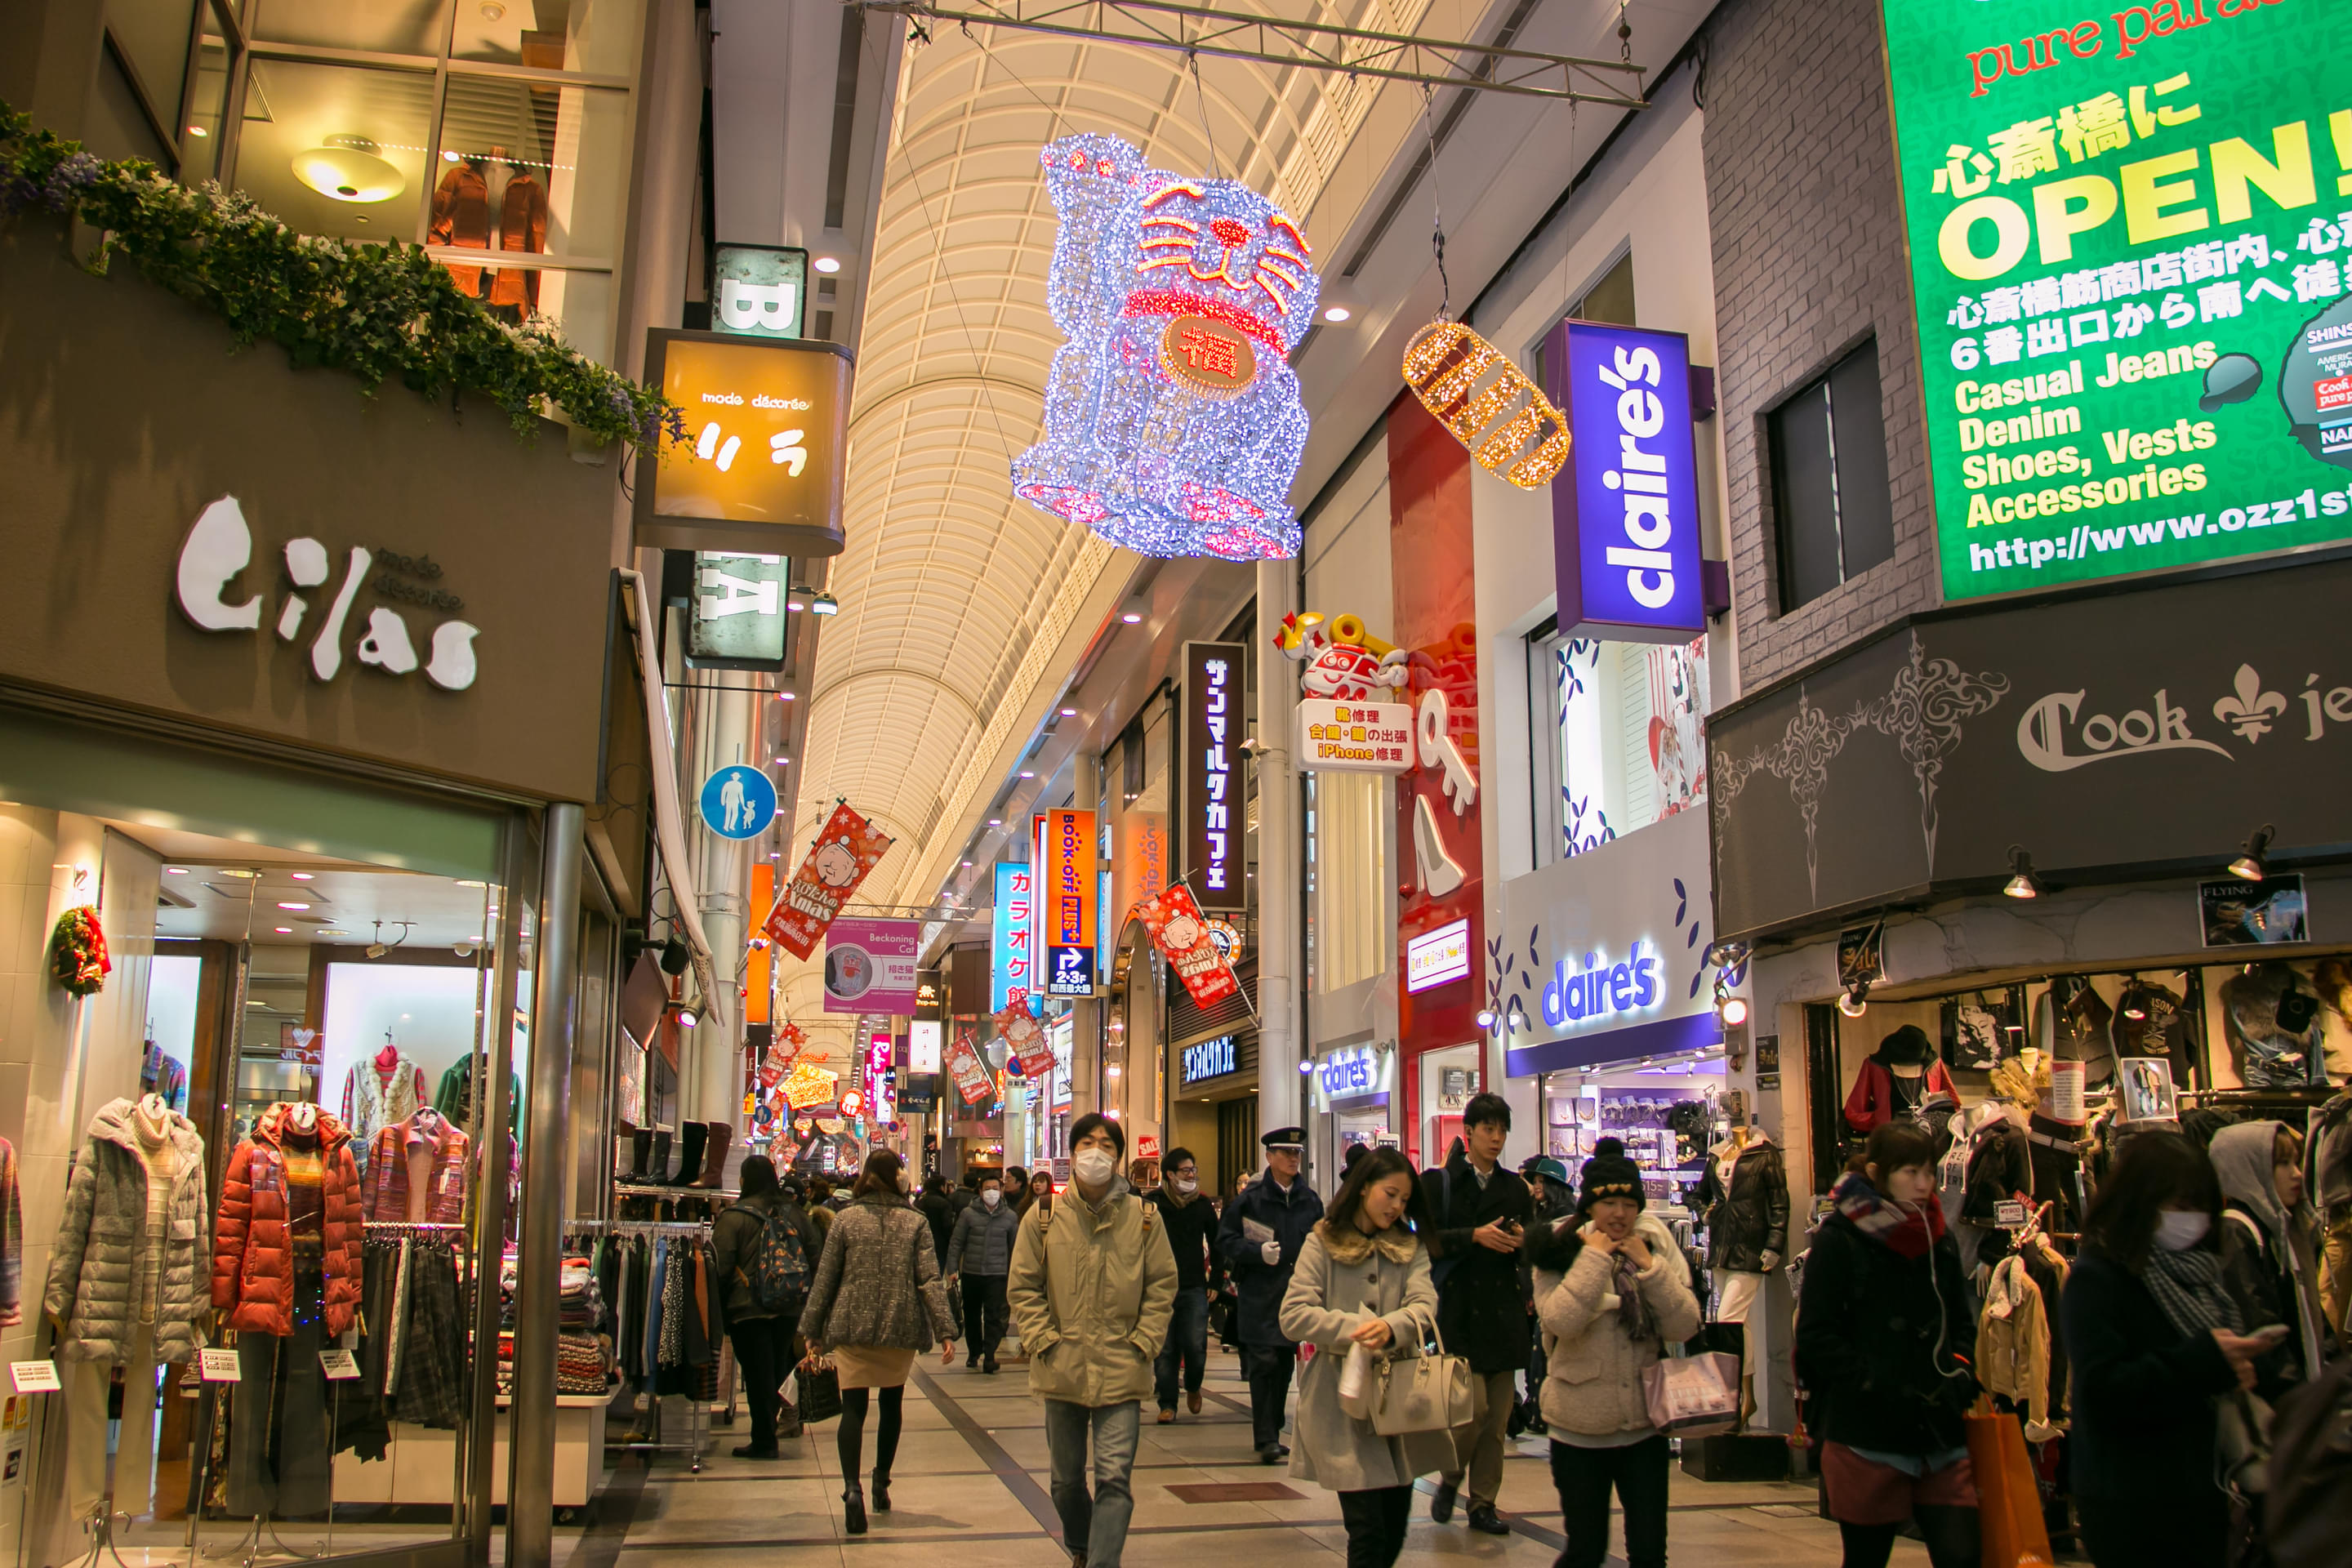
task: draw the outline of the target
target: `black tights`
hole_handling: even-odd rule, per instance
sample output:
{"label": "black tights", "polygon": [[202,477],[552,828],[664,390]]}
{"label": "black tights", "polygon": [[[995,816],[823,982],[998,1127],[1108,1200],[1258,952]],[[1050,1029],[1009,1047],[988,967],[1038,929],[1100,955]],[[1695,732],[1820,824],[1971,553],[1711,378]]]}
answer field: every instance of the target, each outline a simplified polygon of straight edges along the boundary
{"label": "black tights", "polygon": [[[1979,1514],[1975,1509],[1938,1506],[1915,1506],[1914,1518],[1924,1538],[1933,1568],[1972,1568],[1980,1561]],[[1840,1522],[1843,1550],[1843,1568],[1886,1568],[1900,1526],[1896,1524],[1864,1525]]]}
{"label": "black tights", "polygon": [[[846,1486],[858,1486],[862,1469],[862,1448],[865,1422],[869,1404],[869,1390],[863,1388],[841,1389],[842,1411],[837,1435],[837,1454]],[[903,1385],[880,1389],[880,1415],[876,1441],[876,1473],[887,1479],[893,1465],[900,1434]]]}

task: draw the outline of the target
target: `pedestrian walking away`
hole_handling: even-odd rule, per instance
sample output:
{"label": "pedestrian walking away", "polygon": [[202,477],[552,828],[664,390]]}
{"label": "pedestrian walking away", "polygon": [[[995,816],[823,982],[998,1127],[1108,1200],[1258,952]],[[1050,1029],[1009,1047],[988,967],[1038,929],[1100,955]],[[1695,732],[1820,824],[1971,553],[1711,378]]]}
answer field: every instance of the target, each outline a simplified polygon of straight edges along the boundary
{"label": "pedestrian walking away", "polygon": [[1480,1092],[1465,1106],[1463,1142],[1444,1166],[1423,1176],[1424,1200],[1433,1219],[1431,1246],[1440,1300],[1440,1323],[1448,1352],[1465,1356],[1482,1385],[1476,1420],[1454,1432],[1457,1458],[1441,1479],[1430,1512],[1437,1522],[1449,1522],[1465,1480],[1470,1492],[1469,1527],[1486,1534],[1508,1533],[1496,1510],[1507,1422],[1515,1402],[1516,1378],[1528,1361],[1531,1336],[1519,1289],[1517,1256],[1534,1207],[1527,1182],[1499,1164],[1510,1129],[1510,1108],[1499,1095]]}
{"label": "pedestrian walking away", "polygon": [[916,1205],[924,1215],[932,1231],[936,1250],[944,1276],[946,1250],[958,1212],[951,1201],[949,1185],[944,1176],[935,1174],[927,1180]]}
{"label": "pedestrian walking away", "polygon": [[997,1177],[984,1174],[980,1184],[979,1201],[968,1207],[957,1220],[947,1248],[944,1268],[953,1290],[960,1278],[966,1335],[967,1366],[993,1376],[998,1371],[996,1352],[1006,1325],[1008,1310],[1006,1288],[1020,1219],[1004,1201]]}
{"label": "pedestrian walking away", "polygon": [[1833,1208],[1811,1238],[1796,1330],[1795,1358],[1800,1381],[1816,1396],[1828,1512],[1840,1525],[1845,1568],[1885,1568],[1901,1526],[1916,1523],[1935,1568],[1974,1568],[1980,1555],[1978,1500],[1963,1419],[1979,1390],[1973,1375],[1976,1318],[1955,1238],[1948,1235],[1937,1188],[1935,1142],[1923,1126],[1906,1118],[1875,1127],[1860,1154],[1832,1189]]}
{"label": "pedestrian walking away", "polygon": [[1567,1542],[1556,1568],[1599,1568],[1606,1558],[1612,1491],[1622,1509],[1627,1568],[1665,1568],[1670,1464],[1668,1439],[1650,1423],[1644,1377],[1666,1350],[1697,1332],[1701,1315],[1683,1254],[1664,1223],[1647,1212],[1642,1175],[1615,1139],[1603,1138],[1583,1168],[1580,1202],[1566,1215],[1538,1220],[1537,1271],[1541,1342],[1548,1360],[1540,1396]]}
{"label": "pedestrian walking away", "polygon": [[938,1342],[944,1365],[953,1359],[953,1331],[928,1222],[908,1201],[906,1173],[898,1156],[886,1150],[870,1153],[850,1195],[852,1203],[834,1220],[802,1318],[803,1334],[813,1353],[830,1353],[835,1360],[843,1406],[837,1436],[845,1532],[856,1536],[867,1532],[866,1500],[860,1483],[864,1426],[873,1391],[878,1390],[880,1409],[873,1476],[873,1507],[878,1513],[890,1511],[889,1480],[899,1436],[903,1391],[917,1355]]}
{"label": "pedestrian walking away", "polygon": [[2084,1217],[2082,1249],[2060,1299],[2060,1317],[2072,1377],[2072,1478],[2083,1544],[2096,1568],[2219,1568],[2228,1557],[2231,1504],[2217,1476],[2219,1403],[2256,1386],[2256,1359],[2287,1338],[2285,1325],[2252,1334],[2225,1282],[2221,1186],[2208,1155],[2183,1134],[2147,1130],[2126,1139]]}
{"label": "pedestrian walking away", "polygon": [[1235,1311],[1242,1359],[1250,1387],[1254,1447],[1261,1463],[1272,1465],[1290,1456],[1281,1439],[1297,1347],[1280,1329],[1280,1307],[1301,1248],[1324,1211],[1320,1200],[1301,1177],[1305,1139],[1304,1128],[1294,1126],[1271,1130],[1260,1137],[1266,1152],[1266,1168],[1229,1203],[1220,1221],[1217,1247],[1236,1285]]}
{"label": "pedestrian walking away", "polygon": [[731,1450],[736,1458],[764,1459],[778,1458],[778,1439],[802,1436],[798,1412],[783,1405],[779,1389],[796,1363],[799,1321],[824,1242],[812,1220],[780,1187],[774,1166],[765,1155],[746,1157],[740,1172],[741,1197],[720,1215],[712,1228],[714,1268],[725,1289],[723,1306],[727,1330],[746,1389],[751,1424],[751,1441]]}
{"label": "pedestrian walking away", "polygon": [[1326,1217],[1314,1226],[1286,1290],[1279,1315],[1283,1332],[1318,1349],[1300,1378],[1297,1444],[1289,1472],[1338,1494],[1347,1537],[1346,1568],[1391,1568],[1405,1545],[1414,1479],[1453,1463],[1453,1443],[1444,1431],[1384,1437],[1342,1407],[1339,1383],[1352,1355],[1382,1358],[1422,1343],[1436,1327],[1438,1301],[1421,1231],[1428,1219],[1411,1164],[1399,1150],[1381,1147],[1357,1159]]}
{"label": "pedestrian walking away", "polygon": [[1007,1291],[1014,1319],[1031,1359],[1030,1388],[1044,1403],[1052,1498],[1075,1568],[1118,1568],[1133,1509],[1131,1475],[1139,1436],[1139,1403],[1152,1386],[1152,1361],[1167,1334],[1178,1273],[1158,1211],[1130,1192],[1121,1175],[1126,1136],[1117,1121],[1090,1112],[1071,1125],[1072,1184],[1052,1205],[1038,1205],[1021,1221]]}
{"label": "pedestrian walking away", "polygon": [[1202,1390],[1206,1370],[1210,1261],[1220,1219],[1208,1197],[1199,1192],[1197,1161],[1190,1150],[1179,1146],[1169,1150],[1162,1165],[1165,1182],[1144,1198],[1158,1211],[1177,1267],[1177,1289],[1167,1336],[1155,1362],[1155,1388],[1160,1425],[1176,1420],[1180,1384],[1189,1412],[1198,1415],[1202,1408]]}

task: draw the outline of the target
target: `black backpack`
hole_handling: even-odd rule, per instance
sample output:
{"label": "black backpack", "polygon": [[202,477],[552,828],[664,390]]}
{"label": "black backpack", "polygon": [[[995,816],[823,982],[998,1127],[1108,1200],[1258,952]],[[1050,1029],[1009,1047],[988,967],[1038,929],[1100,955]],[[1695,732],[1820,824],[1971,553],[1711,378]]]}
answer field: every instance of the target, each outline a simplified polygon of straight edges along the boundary
{"label": "black backpack", "polygon": [[2274,1568],[2340,1568],[2352,1535],[2352,1355],[2329,1363],[2315,1378],[2283,1395],[2276,1405],[2271,1433],[2270,1490],[2263,1502],[2264,1535]]}

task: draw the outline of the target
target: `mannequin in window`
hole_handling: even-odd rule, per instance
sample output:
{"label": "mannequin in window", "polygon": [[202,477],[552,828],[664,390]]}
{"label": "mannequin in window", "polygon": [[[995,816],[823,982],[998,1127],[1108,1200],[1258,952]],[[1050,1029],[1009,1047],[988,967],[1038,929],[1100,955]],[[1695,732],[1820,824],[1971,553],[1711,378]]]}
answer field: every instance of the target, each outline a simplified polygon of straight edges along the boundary
{"label": "mannequin in window", "polygon": [[341,1102],[341,1121],[352,1140],[352,1152],[362,1167],[377,1133],[387,1126],[407,1120],[425,1100],[426,1084],[422,1069],[399,1050],[391,1032],[386,1030],[382,1047],[371,1057],[354,1064],[347,1075]]}
{"label": "mannequin in window", "polygon": [[[1778,1269],[1788,1255],[1791,1209],[1782,1152],[1763,1131],[1735,1121],[1727,1139],[1712,1149],[1698,1194],[1706,1225],[1708,1272],[1718,1295],[1715,1322],[1748,1325],[1767,1274]],[[1752,1326],[1743,1335],[1743,1419],[1754,1407],[1752,1378],[1761,1350]]]}
{"label": "mannequin in window", "polygon": [[369,1222],[463,1223],[466,1194],[464,1173],[471,1141],[435,1108],[425,1105],[402,1121],[388,1124],[376,1134],[362,1186],[363,1218]]}
{"label": "mannequin in window", "polygon": [[[450,165],[436,192],[427,237],[429,245],[488,250],[490,247],[490,206],[483,159],[468,156]],[[471,297],[480,295],[483,268],[446,262],[443,263],[461,290]]]}
{"label": "mannequin in window", "polygon": [[1844,1106],[1844,1121],[1855,1134],[1864,1136],[1895,1118],[1918,1118],[1932,1096],[1944,1096],[1948,1110],[1958,1106],[1958,1092],[1937,1056],[1936,1046],[1923,1029],[1906,1024],[1884,1038],[1874,1053],[1864,1062]]}
{"label": "mannequin in window", "polygon": [[[498,249],[510,253],[544,253],[548,220],[547,187],[524,165],[511,163],[499,199]],[[488,298],[492,306],[512,308],[503,311],[518,322],[537,308],[541,276],[536,268],[503,268],[492,272]],[[508,155],[504,147],[492,147],[491,158],[503,163]]]}

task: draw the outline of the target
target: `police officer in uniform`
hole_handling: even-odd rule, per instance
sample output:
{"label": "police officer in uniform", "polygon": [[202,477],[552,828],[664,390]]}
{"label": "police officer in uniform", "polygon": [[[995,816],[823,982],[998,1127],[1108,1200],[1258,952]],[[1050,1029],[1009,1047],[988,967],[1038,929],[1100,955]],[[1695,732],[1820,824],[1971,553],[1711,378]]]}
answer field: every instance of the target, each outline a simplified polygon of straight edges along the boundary
{"label": "police officer in uniform", "polygon": [[1280,1441],[1297,1347],[1280,1331],[1279,1310],[1301,1248],[1323,1213],[1322,1202],[1302,1179],[1305,1129],[1294,1126],[1267,1131],[1260,1140],[1266,1151],[1266,1169],[1227,1205],[1219,1226],[1218,1251],[1237,1284],[1240,1351],[1250,1386],[1255,1448],[1262,1464],[1276,1464],[1290,1454]]}

